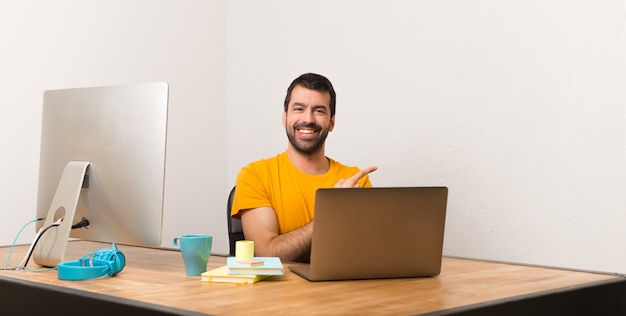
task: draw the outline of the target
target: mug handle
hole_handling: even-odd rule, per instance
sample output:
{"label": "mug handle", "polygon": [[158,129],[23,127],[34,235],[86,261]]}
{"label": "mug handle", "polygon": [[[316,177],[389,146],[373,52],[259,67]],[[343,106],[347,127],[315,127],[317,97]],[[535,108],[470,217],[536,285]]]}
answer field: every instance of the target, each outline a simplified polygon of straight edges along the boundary
{"label": "mug handle", "polygon": [[178,244],[179,238],[180,237],[175,237],[173,240],[173,247],[176,249],[180,249],[179,242]]}

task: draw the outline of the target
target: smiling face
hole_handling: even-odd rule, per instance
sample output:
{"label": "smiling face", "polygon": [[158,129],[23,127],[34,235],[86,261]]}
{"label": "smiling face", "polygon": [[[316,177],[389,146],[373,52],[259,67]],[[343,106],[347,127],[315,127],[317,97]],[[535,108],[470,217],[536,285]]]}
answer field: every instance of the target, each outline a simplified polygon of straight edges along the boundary
{"label": "smiling face", "polygon": [[334,116],[331,116],[330,103],[330,93],[307,89],[299,85],[293,88],[288,106],[286,110],[283,114],[283,121],[289,141],[291,147],[301,154],[310,155],[323,151],[325,140],[329,132],[333,130],[334,126]]}

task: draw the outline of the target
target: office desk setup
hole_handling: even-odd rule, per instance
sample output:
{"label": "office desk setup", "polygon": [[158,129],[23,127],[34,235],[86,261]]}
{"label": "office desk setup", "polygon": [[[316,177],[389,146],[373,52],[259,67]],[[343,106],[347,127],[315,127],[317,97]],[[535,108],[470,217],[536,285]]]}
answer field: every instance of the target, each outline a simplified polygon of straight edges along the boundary
{"label": "office desk setup", "polygon": [[[59,280],[56,271],[36,272],[25,270],[0,270],[1,309],[3,314],[16,315],[77,314],[127,312],[137,315],[235,315],[258,314],[278,315],[289,314],[324,315],[365,314],[420,315],[551,315],[556,314],[579,315],[626,314],[626,279],[620,275],[587,272],[446,257],[442,258],[442,272],[438,277],[318,282],[310,282],[289,271],[285,262],[285,274],[267,279],[255,284],[208,283],[200,281],[200,277],[186,277],[181,253],[168,249],[156,249],[118,245],[126,258],[126,267],[116,276],[80,281]],[[103,248],[110,248],[111,244],[83,241],[69,241],[64,260],[75,260],[88,253]],[[29,246],[18,246],[13,249],[8,267],[15,266],[25,254]],[[227,257],[211,255],[208,270],[225,264]],[[4,262],[9,254],[10,247],[1,247],[0,256]],[[30,268],[38,268],[32,262]]]}

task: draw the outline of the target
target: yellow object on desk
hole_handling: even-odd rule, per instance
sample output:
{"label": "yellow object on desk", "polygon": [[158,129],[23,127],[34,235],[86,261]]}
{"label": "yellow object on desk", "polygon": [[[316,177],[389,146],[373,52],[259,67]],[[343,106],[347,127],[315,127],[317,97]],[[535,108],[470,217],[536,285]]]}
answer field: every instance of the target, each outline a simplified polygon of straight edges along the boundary
{"label": "yellow object on desk", "polygon": [[251,260],[253,259],[254,255],[254,242],[249,240],[242,240],[236,242],[235,254],[236,260],[240,261]]}
{"label": "yellow object on desk", "polygon": [[264,279],[270,277],[267,275],[246,275],[242,274],[238,275],[234,275],[228,274],[228,270],[227,266],[221,266],[221,267],[207,271],[201,274],[201,281],[205,282],[220,283],[228,283],[249,284],[253,284]]}

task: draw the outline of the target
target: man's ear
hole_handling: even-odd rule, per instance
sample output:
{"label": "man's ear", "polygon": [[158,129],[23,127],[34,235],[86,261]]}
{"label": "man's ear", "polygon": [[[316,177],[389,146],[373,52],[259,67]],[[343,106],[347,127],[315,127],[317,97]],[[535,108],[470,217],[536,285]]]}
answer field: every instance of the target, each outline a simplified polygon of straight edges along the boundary
{"label": "man's ear", "polygon": [[335,116],[332,116],[330,122],[329,132],[332,132],[334,128],[335,124]]}
{"label": "man's ear", "polygon": [[283,127],[287,127],[286,126],[287,112],[285,111],[284,110],[282,117]]}

